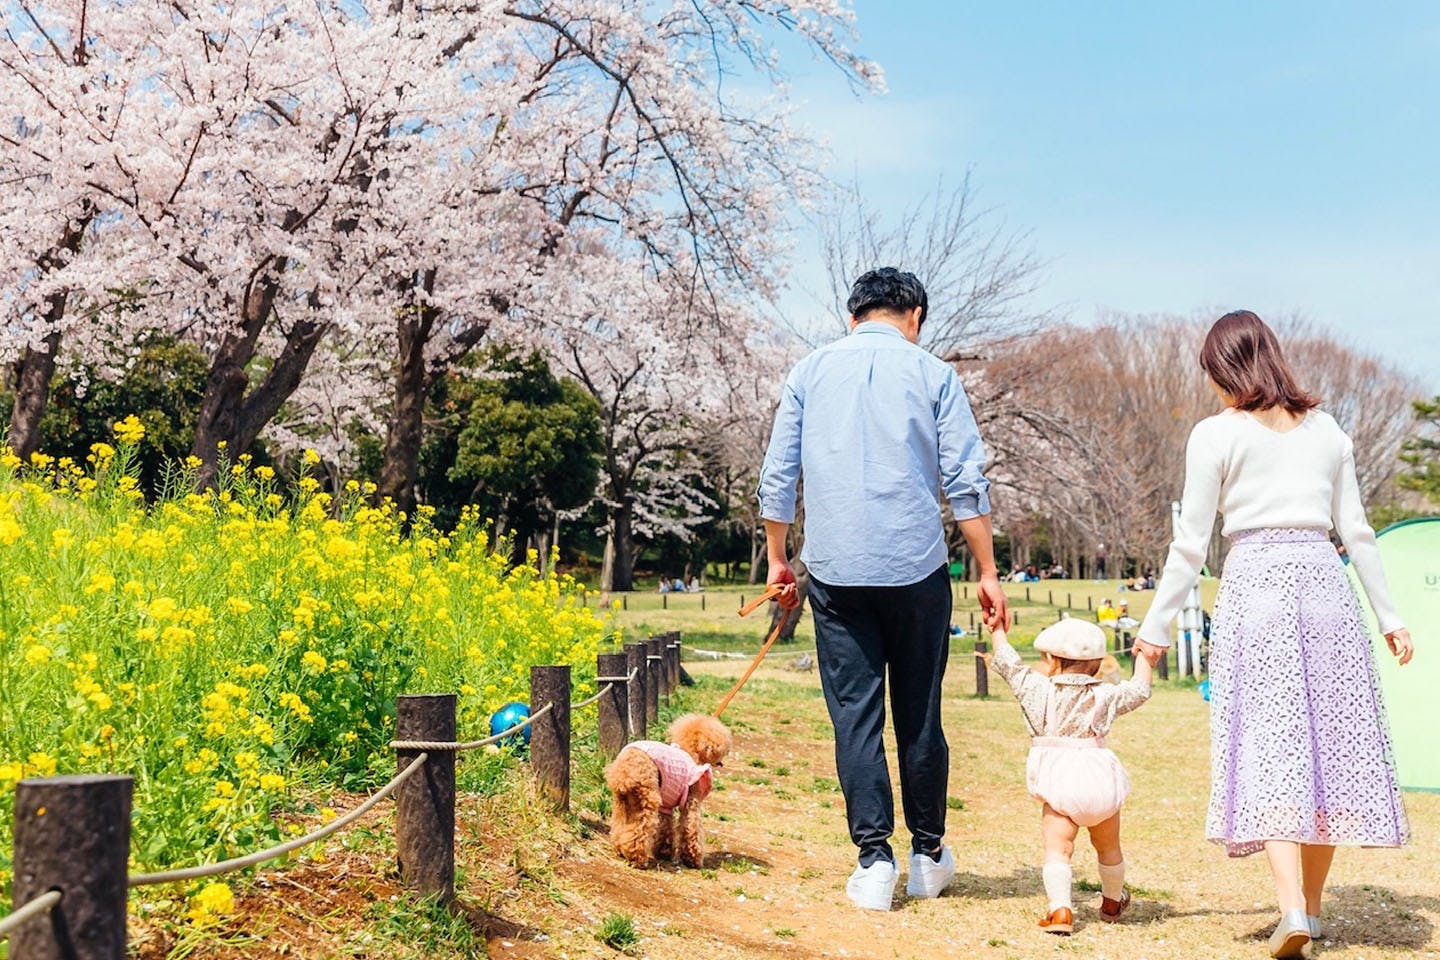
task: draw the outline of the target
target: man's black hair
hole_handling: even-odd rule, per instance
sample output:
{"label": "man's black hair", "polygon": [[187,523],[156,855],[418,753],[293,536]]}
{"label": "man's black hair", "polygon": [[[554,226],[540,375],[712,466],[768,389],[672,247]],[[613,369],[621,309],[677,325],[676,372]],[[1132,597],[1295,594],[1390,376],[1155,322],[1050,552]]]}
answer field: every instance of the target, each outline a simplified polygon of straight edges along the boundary
{"label": "man's black hair", "polygon": [[866,314],[873,310],[892,310],[903,313],[920,307],[920,324],[924,324],[928,311],[928,299],[924,286],[912,273],[899,271],[891,266],[866,272],[855,281],[846,307],[857,320],[864,320]]}

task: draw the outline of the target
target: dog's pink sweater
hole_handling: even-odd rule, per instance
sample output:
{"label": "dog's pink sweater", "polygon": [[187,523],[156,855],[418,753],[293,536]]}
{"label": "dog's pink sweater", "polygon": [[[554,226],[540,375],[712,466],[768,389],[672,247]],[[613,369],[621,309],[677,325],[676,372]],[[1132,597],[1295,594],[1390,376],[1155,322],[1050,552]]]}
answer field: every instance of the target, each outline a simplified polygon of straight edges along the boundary
{"label": "dog's pink sweater", "polygon": [[703,799],[710,791],[712,783],[710,765],[697,763],[691,756],[679,747],[654,741],[637,741],[627,745],[627,749],[632,747],[644,751],[655,764],[659,773],[662,811],[670,811],[684,805],[693,792],[697,799]]}

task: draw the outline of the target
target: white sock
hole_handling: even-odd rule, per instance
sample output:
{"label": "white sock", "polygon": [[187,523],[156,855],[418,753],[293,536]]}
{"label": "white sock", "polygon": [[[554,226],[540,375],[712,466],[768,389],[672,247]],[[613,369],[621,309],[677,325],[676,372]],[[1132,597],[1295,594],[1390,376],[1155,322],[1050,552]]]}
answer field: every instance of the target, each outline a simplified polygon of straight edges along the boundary
{"label": "white sock", "polygon": [[1043,884],[1049,901],[1049,908],[1052,912],[1058,908],[1072,908],[1072,869],[1070,864],[1062,862],[1047,862],[1042,869]]}
{"label": "white sock", "polygon": [[1098,865],[1103,897],[1112,900],[1118,901],[1123,896],[1125,872],[1125,864],[1122,860],[1119,864],[1107,865],[1102,863]]}

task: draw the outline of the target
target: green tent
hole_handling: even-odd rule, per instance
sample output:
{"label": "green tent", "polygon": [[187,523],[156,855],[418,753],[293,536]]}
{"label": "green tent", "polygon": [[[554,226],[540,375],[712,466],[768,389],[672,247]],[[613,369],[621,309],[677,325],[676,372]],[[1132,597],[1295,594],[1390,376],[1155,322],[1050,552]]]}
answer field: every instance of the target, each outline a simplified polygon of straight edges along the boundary
{"label": "green tent", "polygon": [[[1414,640],[1416,655],[1410,664],[1401,668],[1379,638],[1376,654],[1395,750],[1401,785],[1408,789],[1440,791],[1440,750],[1435,749],[1435,729],[1440,719],[1435,697],[1440,687],[1440,517],[1403,521],[1380,532],[1377,541],[1393,599]],[[1365,603],[1352,567],[1350,575]]]}

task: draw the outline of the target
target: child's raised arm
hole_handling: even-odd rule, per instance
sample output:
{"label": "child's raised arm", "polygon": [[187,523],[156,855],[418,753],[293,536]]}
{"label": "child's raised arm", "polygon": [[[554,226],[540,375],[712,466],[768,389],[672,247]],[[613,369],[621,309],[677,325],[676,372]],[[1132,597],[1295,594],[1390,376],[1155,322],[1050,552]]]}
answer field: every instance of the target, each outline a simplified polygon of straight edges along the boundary
{"label": "child's raised arm", "polygon": [[1114,716],[1122,715],[1136,709],[1148,700],[1152,692],[1153,665],[1147,655],[1134,655],[1134,672],[1133,676],[1117,685],[1115,696],[1116,707]]}

